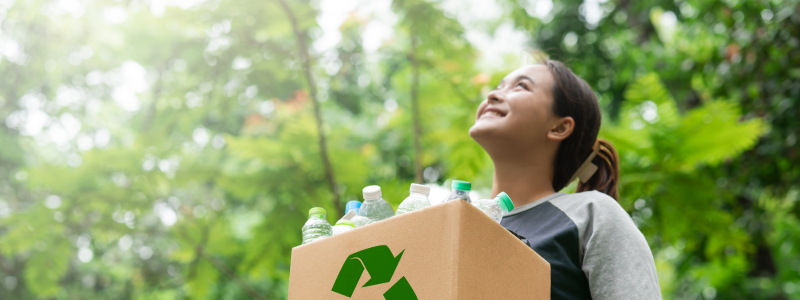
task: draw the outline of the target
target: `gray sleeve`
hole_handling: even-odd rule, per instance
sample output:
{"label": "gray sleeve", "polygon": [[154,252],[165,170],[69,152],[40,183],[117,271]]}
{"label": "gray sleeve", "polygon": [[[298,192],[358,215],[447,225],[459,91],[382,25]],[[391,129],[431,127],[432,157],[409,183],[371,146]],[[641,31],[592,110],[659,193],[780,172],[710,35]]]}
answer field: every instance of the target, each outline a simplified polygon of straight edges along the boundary
{"label": "gray sleeve", "polygon": [[593,300],[620,299],[662,299],[653,257],[646,240],[629,216],[613,198],[596,191],[590,191],[559,198],[550,201],[571,218],[578,228],[581,246],[579,256],[581,258],[582,268],[588,279]]}

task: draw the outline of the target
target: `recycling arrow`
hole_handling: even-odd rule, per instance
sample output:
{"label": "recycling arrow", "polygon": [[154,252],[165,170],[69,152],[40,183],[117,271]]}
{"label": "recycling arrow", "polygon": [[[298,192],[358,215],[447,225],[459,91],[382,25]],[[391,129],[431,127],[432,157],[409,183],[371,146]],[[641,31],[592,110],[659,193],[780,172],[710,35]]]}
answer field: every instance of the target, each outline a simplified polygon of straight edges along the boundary
{"label": "recycling arrow", "polygon": [[[387,245],[381,245],[362,250],[352,254],[347,258],[340,271],[333,286],[332,291],[348,297],[352,296],[365,269],[370,276],[370,280],[365,283],[363,287],[371,286],[390,282],[393,275],[405,250],[402,251],[395,257]],[[416,295],[407,280],[403,277],[390,288],[384,295],[384,299],[391,300],[410,299],[417,300]]]}
{"label": "recycling arrow", "polygon": [[384,296],[385,300],[418,300],[415,293],[405,277],[400,278],[388,291],[383,294]]}

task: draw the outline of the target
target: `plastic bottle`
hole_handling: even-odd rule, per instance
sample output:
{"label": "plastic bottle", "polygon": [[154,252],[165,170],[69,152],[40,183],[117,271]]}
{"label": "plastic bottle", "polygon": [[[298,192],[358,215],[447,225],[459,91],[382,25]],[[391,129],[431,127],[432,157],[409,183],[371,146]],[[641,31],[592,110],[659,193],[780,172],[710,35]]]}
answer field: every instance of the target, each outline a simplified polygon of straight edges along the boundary
{"label": "plastic bottle", "polygon": [[307,244],[319,239],[332,236],[332,228],[330,224],[326,219],[326,209],[319,207],[314,207],[309,210],[309,219],[302,228],[303,241],[303,245]]}
{"label": "plastic bottle", "polygon": [[351,219],[352,224],[353,222],[355,228],[357,228],[365,225],[370,223],[368,218],[358,215],[357,215],[352,218]]}
{"label": "plastic bottle", "polygon": [[514,205],[511,199],[505,192],[501,192],[493,199],[482,199],[474,201],[473,204],[475,206],[491,217],[493,219],[499,223],[503,219],[503,214],[508,212],[514,209]]}
{"label": "plastic bottle", "polygon": [[364,201],[359,209],[358,215],[364,217],[369,218],[364,225],[371,224],[394,216],[394,211],[389,203],[383,199],[380,187],[376,185],[372,185],[366,187],[362,190]]}
{"label": "plastic bottle", "polygon": [[471,183],[466,181],[457,180],[453,180],[451,184],[452,192],[442,201],[445,202],[460,199],[466,201],[470,204],[472,202],[469,196],[469,192],[471,189]]}
{"label": "plastic bottle", "polygon": [[354,229],[354,225],[352,221],[343,219],[336,222],[336,223],[332,228],[332,235],[336,235],[345,232],[349,231]]}
{"label": "plastic bottle", "polygon": [[398,215],[431,206],[430,202],[428,199],[430,192],[430,187],[424,185],[416,184],[412,183],[410,187],[410,196],[408,197],[399,205],[395,215]]}
{"label": "plastic bottle", "polygon": [[361,227],[367,223],[369,219],[365,217],[358,215],[358,213],[362,204],[361,202],[355,200],[349,201],[346,205],[345,213],[348,214],[352,211],[356,214],[349,219],[354,225],[355,228]]}

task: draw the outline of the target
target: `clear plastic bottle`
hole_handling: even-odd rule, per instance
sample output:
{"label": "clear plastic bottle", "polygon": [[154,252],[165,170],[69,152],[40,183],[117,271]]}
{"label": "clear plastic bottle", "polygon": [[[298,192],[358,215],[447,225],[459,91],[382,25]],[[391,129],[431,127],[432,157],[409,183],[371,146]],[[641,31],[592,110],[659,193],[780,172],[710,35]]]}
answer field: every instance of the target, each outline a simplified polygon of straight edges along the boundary
{"label": "clear plastic bottle", "polygon": [[319,207],[310,208],[309,215],[309,219],[302,228],[303,241],[303,245],[310,243],[318,239],[332,236],[332,228],[326,217],[326,209]]}
{"label": "clear plastic bottle", "polygon": [[332,228],[332,235],[336,235],[345,232],[349,231],[354,229],[354,225],[352,221],[348,220],[340,220],[336,222],[336,223]]}
{"label": "clear plastic bottle", "polygon": [[474,201],[472,204],[481,210],[488,215],[498,223],[502,220],[503,214],[508,212],[514,209],[514,205],[511,199],[505,192],[501,192],[493,199],[482,199]]}
{"label": "clear plastic bottle", "polygon": [[430,202],[428,199],[430,192],[430,187],[424,185],[416,184],[412,183],[410,187],[410,196],[408,197],[399,205],[395,215],[398,215],[431,206]]}
{"label": "clear plastic bottle", "polygon": [[367,223],[369,219],[365,217],[358,215],[358,213],[362,204],[361,202],[354,200],[347,202],[345,211],[346,215],[352,211],[354,211],[356,215],[348,219],[353,223],[355,228],[361,227]]}
{"label": "clear plastic bottle", "polygon": [[364,199],[364,201],[359,209],[358,215],[364,217],[369,218],[364,225],[371,224],[394,216],[394,211],[390,204],[383,199],[380,187],[376,185],[366,186],[362,191]]}
{"label": "clear plastic bottle", "polygon": [[355,228],[357,228],[365,225],[370,223],[368,218],[358,215],[357,215],[350,219],[353,223]]}
{"label": "clear plastic bottle", "polygon": [[469,196],[469,193],[471,189],[471,183],[466,181],[457,180],[453,180],[451,183],[452,192],[442,201],[443,203],[454,200],[459,199],[466,201],[470,204],[472,202]]}

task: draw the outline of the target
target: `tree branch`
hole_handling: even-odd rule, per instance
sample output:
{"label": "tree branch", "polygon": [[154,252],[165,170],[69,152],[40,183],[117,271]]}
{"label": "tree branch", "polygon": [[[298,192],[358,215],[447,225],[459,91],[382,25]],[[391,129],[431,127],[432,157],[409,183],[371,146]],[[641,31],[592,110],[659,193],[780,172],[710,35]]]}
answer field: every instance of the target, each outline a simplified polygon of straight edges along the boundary
{"label": "tree branch", "polygon": [[285,0],[276,0],[281,6],[287,15],[291,23],[294,34],[297,40],[298,47],[303,63],[304,74],[306,78],[309,88],[310,97],[312,101],[314,109],[314,113],[319,140],[320,153],[325,170],[327,180],[333,194],[335,206],[339,215],[344,215],[344,209],[341,204],[337,186],[327,149],[326,141],[323,129],[323,122],[321,114],[321,110],[319,102],[317,98],[317,90],[311,73],[310,58],[308,47],[305,37],[301,32],[296,17],[294,13]]}
{"label": "tree branch", "polygon": [[240,277],[231,269],[227,265],[227,264],[218,258],[208,254],[201,247],[200,251],[200,255],[206,259],[210,262],[221,272],[236,282],[239,287],[247,293],[252,299],[259,300],[268,300],[260,294],[245,281]]}
{"label": "tree branch", "polygon": [[[260,294],[244,280],[240,277],[222,261],[206,252],[204,246],[207,243],[209,231],[207,227],[203,228],[203,235],[200,242],[195,247],[196,256],[192,263],[189,277],[193,277],[196,268],[196,264],[201,257],[207,260],[219,271],[224,274],[237,283],[238,286],[254,300],[269,300]],[[179,231],[183,238],[189,241],[193,240],[189,234],[182,227]]]}
{"label": "tree branch", "polygon": [[421,185],[423,182],[422,160],[421,137],[421,129],[419,113],[418,95],[419,81],[419,63],[416,56],[417,46],[416,29],[412,26],[410,31],[411,47],[409,57],[411,63],[412,69],[411,94],[413,134],[415,158],[414,162],[415,176],[415,181]]}

